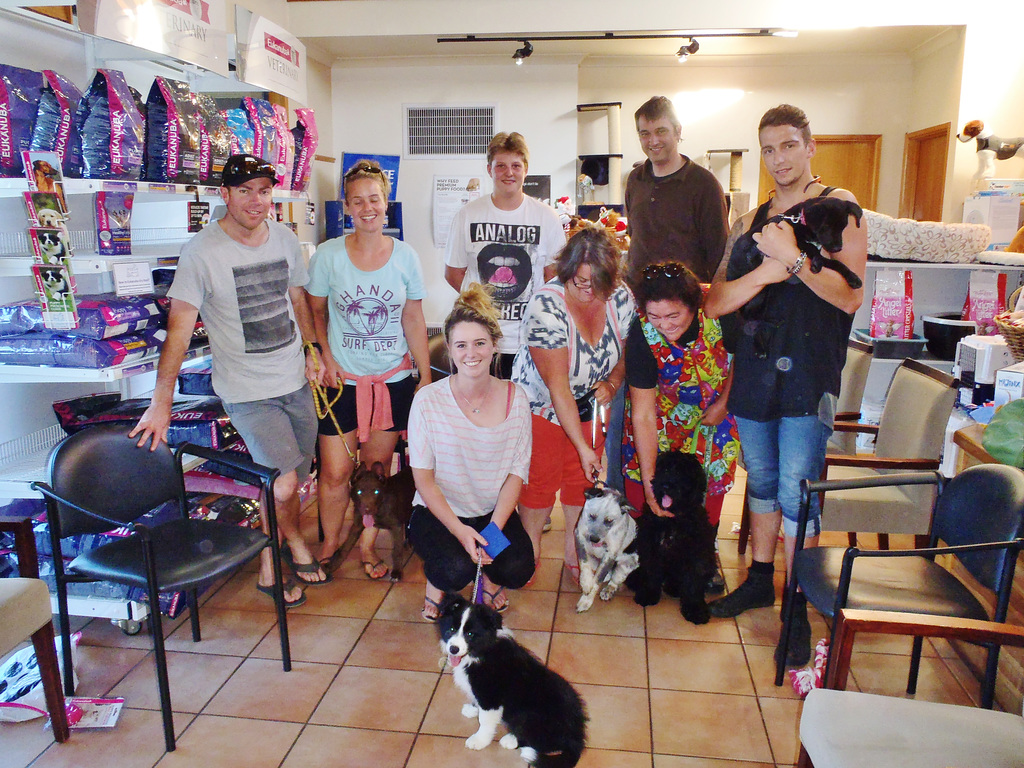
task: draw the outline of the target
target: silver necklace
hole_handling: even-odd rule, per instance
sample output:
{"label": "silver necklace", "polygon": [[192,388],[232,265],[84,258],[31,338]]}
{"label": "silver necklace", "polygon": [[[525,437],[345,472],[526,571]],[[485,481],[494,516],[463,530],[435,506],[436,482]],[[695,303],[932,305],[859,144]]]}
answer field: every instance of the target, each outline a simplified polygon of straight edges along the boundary
{"label": "silver necklace", "polygon": [[479,414],[483,405],[484,405],[489,396],[490,388],[488,381],[488,388],[478,405],[475,408],[473,404],[462,392],[457,393],[465,402],[474,414]]}

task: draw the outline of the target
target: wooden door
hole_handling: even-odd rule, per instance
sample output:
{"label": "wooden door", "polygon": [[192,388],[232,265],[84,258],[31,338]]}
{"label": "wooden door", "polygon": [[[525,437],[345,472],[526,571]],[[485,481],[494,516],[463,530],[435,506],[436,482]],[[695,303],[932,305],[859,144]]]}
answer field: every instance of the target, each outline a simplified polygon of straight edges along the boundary
{"label": "wooden door", "polygon": [[[842,187],[853,193],[862,207],[872,209],[876,207],[881,145],[881,135],[815,135],[816,153],[811,163],[813,173],[819,176],[822,183],[828,186]],[[758,204],[763,203],[774,188],[773,180],[761,162],[759,177]]]}
{"label": "wooden door", "polygon": [[899,216],[920,221],[941,221],[948,152],[950,143],[951,123],[939,125],[906,134]]}

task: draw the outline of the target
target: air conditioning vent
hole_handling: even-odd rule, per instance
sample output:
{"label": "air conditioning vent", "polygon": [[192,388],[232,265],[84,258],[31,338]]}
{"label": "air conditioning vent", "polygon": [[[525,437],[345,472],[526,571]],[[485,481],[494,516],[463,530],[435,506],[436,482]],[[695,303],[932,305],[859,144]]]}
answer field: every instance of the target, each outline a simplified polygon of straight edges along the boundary
{"label": "air conditioning vent", "polygon": [[433,159],[446,159],[485,156],[489,142],[495,133],[495,119],[496,107],[492,105],[406,105],[404,125],[404,156],[408,158]]}

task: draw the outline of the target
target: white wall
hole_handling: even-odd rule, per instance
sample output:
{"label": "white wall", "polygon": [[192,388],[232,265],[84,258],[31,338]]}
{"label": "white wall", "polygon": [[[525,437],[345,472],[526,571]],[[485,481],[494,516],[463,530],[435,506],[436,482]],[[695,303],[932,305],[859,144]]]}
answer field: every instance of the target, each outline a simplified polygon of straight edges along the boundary
{"label": "white wall", "polygon": [[[497,104],[497,130],[522,132],[530,148],[529,174],[551,174],[553,197],[572,193],[575,175],[577,71],[575,63],[543,64],[517,67],[504,60],[499,63],[468,60],[464,64],[408,63],[391,66],[336,65],[333,72],[334,146],[340,163],[341,153],[402,154],[403,104]],[[421,257],[428,294],[423,307],[428,323],[440,322],[450,310],[455,294],[443,279],[443,252],[433,246],[431,194],[434,175],[476,174],[486,179],[485,157],[471,160],[431,160],[402,158],[397,197],[403,204],[405,238]],[[335,185],[340,181],[340,166],[336,168]]]}
{"label": "white wall", "polygon": [[[687,63],[658,66],[632,66],[616,60],[587,64],[580,69],[579,98],[581,102],[622,101],[621,123],[623,150],[623,173],[627,175],[634,162],[645,159],[637,142],[633,112],[652,95],[668,95],[674,102],[684,130],[680,151],[702,164],[707,149],[748,148],[743,165],[743,190],[750,193],[752,205],[756,200],[759,168],[757,125],[765,110],[780,103],[791,103],[805,109],[816,134],[883,134],[878,206],[879,211],[895,215],[898,205],[901,162],[907,118],[906,107],[912,92],[912,68],[909,56],[888,56],[867,59],[848,57],[780,60],[776,57],[701,64],[696,57]],[[725,189],[729,188],[728,155],[713,155],[712,168]],[[581,147],[599,143],[605,124],[580,128]]]}

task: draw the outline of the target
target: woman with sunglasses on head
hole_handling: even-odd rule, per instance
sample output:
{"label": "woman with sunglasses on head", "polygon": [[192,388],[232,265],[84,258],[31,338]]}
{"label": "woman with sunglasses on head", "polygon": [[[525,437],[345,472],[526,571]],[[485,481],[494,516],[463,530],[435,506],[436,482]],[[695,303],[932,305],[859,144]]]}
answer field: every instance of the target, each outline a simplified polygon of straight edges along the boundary
{"label": "woman with sunglasses on head", "polygon": [[[731,352],[735,338],[735,323],[731,315],[720,320],[707,317],[701,309],[707,289],[687,267],[674,261],[650,265],[643,270],[634,290],[639,312],[628,334],[626,346],[626,377],[629,390],[626,411],[623,457],[627,500],[640,511],[645,501],[655,515],[666,515],[650,487],[658,452],[677,450],[695,455],[702,461],[709,482],[705,505],[710,523],[718,527],[724,496],[732,487],[739,453],[739,437],[735,419],[726,411],[732,380]],[[725,587],[718,573],[710,585],[716,592]]]}
{"label": "woman with sunglasses on head", "polygon": [[513,379],[525,388],[532,413],[533,445],[529,480],[520,497],[520,513],[539,559],[541,534],[559,492],[565,519],[565,564],[578,582],[578,565],[573,531],[584,502],[583,491],[595,482],[602,468],[603,433],[595,422],[595,409],[608,405],[624,381],[623,343],[635,313],[632,297],[620,281],[620,259],[617,247],[602,227],[586,227],[570,239],[555,261],[556,276],[533,296],[522,329],[527,346],[517,354],[513,367]]}
{"label": "woman with sunglasses on head", "polygon": [[[409,245],[384,234],[390,180],[375,161],[359,160],[343,177],[344,206],[355,232],[323,243],[312,257],[307,291],[324,363],[322,377],[327,403],[319,402],[319,508],[324,537],[320,561],[325,570],[334,566],[349,497],[349,486],[357,457],[369,467],[379,461],[389,474],[399,432],[406,429],[414,392],[431,381],[422,300],[426,294],[418,255]],[[368,525],[359,543],[363,571],[371,580],[387,576],[387,566],[374,551],[376,529]],[[412,376],[411,351],[419,373],[418,383]]]}

